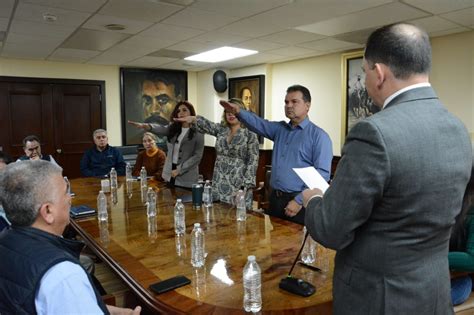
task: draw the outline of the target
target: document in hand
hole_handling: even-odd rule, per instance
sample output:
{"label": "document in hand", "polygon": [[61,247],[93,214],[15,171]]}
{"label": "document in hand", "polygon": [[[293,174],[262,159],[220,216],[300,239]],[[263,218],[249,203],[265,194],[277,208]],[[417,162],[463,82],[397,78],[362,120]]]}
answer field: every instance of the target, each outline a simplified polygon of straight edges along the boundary
{"label": "document in hand", "polygon": [[307,167],[303,168],[293,168],[293,169],[296,173],[310,189],[316,188],[320,189],[323,193],[323,195],[329,186],[329,185],[326,181],[319,173],[314,167]]}

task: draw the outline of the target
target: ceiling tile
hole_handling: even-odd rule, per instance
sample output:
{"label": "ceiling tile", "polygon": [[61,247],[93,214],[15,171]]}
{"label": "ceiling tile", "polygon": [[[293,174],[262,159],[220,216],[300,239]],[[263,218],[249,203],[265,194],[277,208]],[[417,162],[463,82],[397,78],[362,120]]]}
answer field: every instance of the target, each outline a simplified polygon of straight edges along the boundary
{"label": "ceiling tile", "polygon": [[166,64],[164,64],[160,65],[160,68],[167,69],[185,70],[188,71],[201,71],[215,67],[214,66],[214,64],[208,63],[199,63],[199,64],[191,62],[184,60],[179,60]]}
{"label": "ceiling tile", "polygon": [[189,54],[191,53],[182,51],[166,49],[162,49],[160,50],[159,50],[149,54],[148,56],[159,57],[163,57],[177,59],[183,59],[191,55]]}
{"label": "ceiling tile", "polygon": [[218,15],[212,12],[205,11],[197,9],[187,8],[160,22],[160,23],[188,27],[197,29],[208,30],[214,30],[223,26],[231,23],[237,20],[238,18],[225,15],[221,14]]}
{"label": "ceiling tile", "polygon": [[325,39],[319,40],[305,43],[297,45],[299,47],[307,48],[322,51],[329,51],[349,49],[353,48],[360,47],[360,45],[331,38],[327,38]]}
{"label": "ceiling tile", "polygon": [[171,40],[177,42],[191,38],[200,35],[204,33],[204,31],[191,28],[170,25],[164,24],[156,24],[138,35],[151,37],[155,40]]}
{"label": "ceiling tile", "polygon": [[[20,3],[17,7],[15,13],[15,19],[26,21],[41,23],[51,25],[78,26],[82,24],[90,15],[89,13],[81,12],[76,11],[37,5],[32,4]],[[43,15],[44,13],[54,14],[57,18],[57,20],[53,22],[49,22],[44,20]]]}
{"label": "ceiling tile", "polygon": [[241,17],[247,17],[259,13],[264,12],[277,7],[291,3],[294,0],[268,0],[264,1],[246,0],[200,0],[195,2],[190,6],[194,8],[226,15],[230,16]]}
{"label": "ceiling tile", "polygon": [[403,2],[411,5],[434,14],[438,14],[453,11],[470,7],[474,6],[474,1],[472,0],[414,0],[404,0]]}
{"label": "ceiling tile", "polygon": [[3,47],[1,55],[5,57],[9,57],[25,59],[45,59],[55,48],[47,45],[41,45],[39,48],[38,45],[26,44],[21,44],[5,43]]}
{"label": "ceiling tile", "polygon": [[87,63],[95,64],[108,65],[120,65],[129,62],[138,58],[137,56],[131,56],[130,53],[132,51],[122,50],[119,51],[115,50],[109,50],[87,61]]}
{"label": "ceiling tile", "polygon": [[6,31],[8,27],[9,19],[7,18],[0,18],[0,31]]}
{"label": "ceiling tile", "polygon": [[129,35],[125,34],[110,32],[105,32],[94,30],[80,29],[60,46],[63,48],[71,48],[76,49],[91,50],[104,51],[121,41],[127,38]]}
{"label": "ceiling tile", "polygon": [[312,41],[324,38],[326,36],[313,33],[296,30],[287,30],[284,31],[265,36],[258,38],[263,40],[270,41],[283,44],[292,45],[305,42]]}
{"label": "ceiling tile", "polygon": [[211,42],[200,42],[192,40],[187,40],[189,41],[184,41],[174,45],[168,47],[168,49],[182,51],[191,53],[190,54],[190,55],[203,52],[217,48],[219,48],[221,45]]}
{"label": "ceiling tile", "polygon": [[3,0],[1,1],[0,2],[0,18],[8,18],[11,16],[15,1],[16,0]]}
{"label": "ceiling tile", "polygon": [[97,14],[90,19],[82,26],[83,28],[92,29],[103,31],[110,31],[104,26],[111,24],[117,24],[125,26],[125,30],[112,31],[115,32],[129,34],[136,34],[154,24],[153,23],[144,21],[137,20],[133,20],[111,16]]}
{"label": "ceiling tile", "polygon": [[161,57],[145,56],[128,63],[124,64],[127,66],[141,67],[148,68],[155,68],[161,66],[159,65],[168,64],[171,62],[179,60],[175,58],[163,57]]}
{"label": "ceiling tile", "polygon": [[430,34],[434,32],[436,32],[451,29],[458,27],[458,25],[452,22],[437,16],[433,16],[424,18],[420,19],[416,19],[409,22],[421,28]]}
{"label": "ceiling tile", "polygon": [[285,45],[268,41],[266,41],[259,39],[252,39],[254,40],[250,40],[239,43],[234,45],[234,47],[249,49],[254,50],[261,52],[274,49],[280,48],[285,46]]}
{"label": "ceiling tile", "polygon": [[60,8],[92,13],[98,10],[107,0],[20,0],[20,2],[42,5],[54,8]]}
{"label": "ceiling tile", "polygon": [[305,56],[313,54],[318,54],[321,52],[310,49],[300,47],[292,46],[288,46],[286,47],[267,51],[267,53],[284,56],[292,57],[301,56]]}
{"label": "ceiling tile", "polygon": [[365,45],[369,36],[376,28],[368,28],[370,29],[366,29],[358,31],[342,34],[340,34],[332,37],[336,39],[348,42],[356,43],[360,44]]}
{"label": "ceiling tile", "polygon": [[222,46],[226,46],[230,45],[250,39],[250,37],[246,36],[242,36],[229,34],[218,31],[211,31],[195,37],[192,40],[194,41],[212,43],[215,43]]}
{"label": "ceiling tile", "polygon": [[34,35],[52,37],[61,38],[66,39],[76,28],[72,26],[65,26],[59,25],[34,22],[17,20],[13,20],[9,31],[12,33]]}
{"label": "ceiling tile", "polygon": [[10,32],[7,39],[7,43],[18,44],[23,44],[27,43],[33,45],[47,45],[52,47],[56,47],[62,43],[63,39],[56,37],[50,37],[38,34],[21,34]]}
{"label": "ceiling tile", "polygon": [[135,20],[141,20],[151,22],[158,22],[178,11],[184,8],[183,6],[161,3],[155,1],[139,0],[109,0],[105,6],[99,11],[100,14],[125,18]]}
{"label": "ceiling tile", "polygon": [[406,20],[427,16],[428,14],[422,11],[413,8],[407,5],[400,3],[393,3],[384,5],[355,13],[304,26],[296,27],[300,30],[322,34],[330,36],[379,26]]}
{"label": "ceiling tile", "polygon": [[288,28],[293,28],[298,26],[317,22],[348,14],[354,12],[358,12],[362,10],[378,6],[387,3],[392,2],[392,0],[329,0],[331,1],[325,0],[293,0],[290,5],[282,6],[254,16],[254,18],[258,19],[267,23],[271,22],[276,23],[285,29]]}
{"label": "ceiling tile", "polygon": [[260,19],[251,17],[231,24],[224,27],[220,29],[221,32],[243,36],[249,36],[253,38],[259,37],[267,35],[284,30],[284,27],[283,27],[277,23],[273,24],[267,21]]}
{"label": "ceiling tile", "polygon": [[149,53],[171,45],[176,41],[160,39],[162,40],[157,40],[151,37],[143,36],[139,35],[135,35],[119,43],[116,47],[126,49],[130,48],[131,49],[135,49],[140,51],[144,53],[145,55]]}
{"label": "ceiling tile", "polygon": [[430,34],[431,37],[435,37],[448,35],[458,33],[470,31],[470,29],[465,27],[455,27],[457,28],[449,29],[441,31],[434,32]]}
{"label": "ceiling tile", "polygon": [[445,18],[456,23],[473,28],[474,28],[474,7],[473,7],[466,9],[452,12],[448,13],[442,14],[440,16]]}
{"label": "ceiling tile", "polygon": [[47,58],[48,60],[57,61],[79,62],[81,63],[86,61],[101,53],[100,51],[85,50],[77,49],[58,48]]}

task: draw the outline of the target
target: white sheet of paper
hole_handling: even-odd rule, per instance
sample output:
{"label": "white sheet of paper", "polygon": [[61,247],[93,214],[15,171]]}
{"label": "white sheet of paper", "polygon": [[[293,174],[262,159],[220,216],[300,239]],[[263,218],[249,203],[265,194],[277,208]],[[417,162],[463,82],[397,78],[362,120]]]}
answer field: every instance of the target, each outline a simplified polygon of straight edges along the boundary
{"label": "white sheet of paper", "polygon": [[320,189],[324,194],[325,192],[329,186],[329,185],[326,181],[319,173],[314,167],[306,167],[304,168],[293,168],[293,169],[296,173],[310,189],[316,188]]}

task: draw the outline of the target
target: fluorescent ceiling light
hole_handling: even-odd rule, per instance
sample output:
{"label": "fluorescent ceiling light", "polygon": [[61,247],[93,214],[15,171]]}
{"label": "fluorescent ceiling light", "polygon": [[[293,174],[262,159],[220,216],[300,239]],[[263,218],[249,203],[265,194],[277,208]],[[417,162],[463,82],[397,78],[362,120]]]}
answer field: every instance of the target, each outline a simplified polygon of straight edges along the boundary
{"label": "fluorescent ceiling light", "polygon": [[203,62],[209,62],[213,63],[223,61],[234,59],[258,53],[258,51],[231,47],[226,46],[219,48],[191,56],[184,58],[186,60],[196,61]]}

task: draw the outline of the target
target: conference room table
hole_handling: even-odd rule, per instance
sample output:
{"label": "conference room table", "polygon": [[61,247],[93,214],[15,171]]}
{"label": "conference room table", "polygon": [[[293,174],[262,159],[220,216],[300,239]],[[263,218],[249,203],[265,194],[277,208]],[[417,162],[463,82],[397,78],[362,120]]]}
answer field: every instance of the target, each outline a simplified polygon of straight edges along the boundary
{"label": "conference room table", "polygon": [[[162,183],[149,181],[149,186],[157,192],[157,213],[155,217],[148,217],[145,202],[146,190],[142,190],[138,181],[126,183],[125,178],[119,176],[119,184],[115,193],[107,193],[108,205],[108,221],[100,223],[95,216],[71,219],[71,224],[91,250],[123,280],[137,298],[139,303],[154,313],[175,314],[244,314],[242,274],[248,255],[255,255],[261,270],[262,314],[332,314],[332,276],[334,252],[318,245],[317,258],[313,265],[322,268],[321,272],[312,270],[299,264],[293,270],[292,275],[305,280],[316,286],[317,292],[309,297],[301,297],[279,289],[278,284],[288,273],[301,246],[302,238],[302,226],[253,211],[247,211],[247,220],[242,222],[236,221],[236,208],[223,203],[214,203],[212,208],[193,209],[192,203],[185,203],[186,234],[181,236],[174,235],[174,205],[177,198],[190,199],[191,192],[183,189],[166,188]],[[86,205],[96,209],[97,195],[101,187],[101,178],[79,178],[71,180],[72,192],[76,194],[72,201],[73,206]],[[191,250],[190,245],[191,233],[194,223],[200,223],[205,233],[206,262],[202,268],[194,268],[191,264]],[[191,280],[191,284],[157,295],[148,288],[151,284],[182,274]]]}

